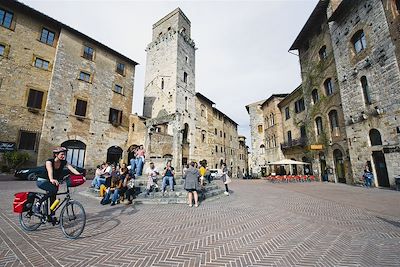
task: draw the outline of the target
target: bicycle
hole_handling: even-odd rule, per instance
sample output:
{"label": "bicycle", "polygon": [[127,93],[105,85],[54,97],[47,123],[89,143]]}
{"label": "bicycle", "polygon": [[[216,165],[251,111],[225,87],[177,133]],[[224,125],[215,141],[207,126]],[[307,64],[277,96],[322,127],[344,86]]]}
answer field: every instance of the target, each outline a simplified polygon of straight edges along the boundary
{"label": "bicycle", "polygon": [[32,192],[21,192],[15,194],[14,205],[14,212],[19,213],[19,222],[22,228],[27,231],[36,231],[42,224],[51,223],[55,226],[55,225],[59,224],[63,233],[67,238],[74,239],[78,238],[84,230],[86,223],[86,214],[82,205],[77,201],[72,199],[71,197],[69,188],[79,186],[85,182],[85,178],[80,175],[67,175],[62,181],[66,180],[67,188],[65,192],[58,193],[55,195],[66,195],[64,199],[53,210],[54,213],[62,207],[58,221],[56,217],[50,215],[49,198],[46,193]]}

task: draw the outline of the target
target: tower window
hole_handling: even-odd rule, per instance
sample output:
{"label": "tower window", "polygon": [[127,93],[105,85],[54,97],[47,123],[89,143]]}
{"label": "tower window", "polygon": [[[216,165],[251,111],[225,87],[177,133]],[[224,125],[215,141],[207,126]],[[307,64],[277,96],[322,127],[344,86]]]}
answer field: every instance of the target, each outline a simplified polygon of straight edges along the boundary
{"label": "tower window", "polygon": [[352,40],[352,42],[355,52],[358,54],[362,51],[366,49],[367,45],[366,38],[364,33],[363,30],[361,30],[359,31],[353,35]]}
{"label": "tower window", "polygon": [[324,85],[326,93],[327,96],[332,95],[334,91],[333,84],[331,78],[329,78],[325,80]]}
{"label": "tower window", "polygon": [[290,119],[290,114],[289,107],[286,107],[285,110],[285,118],[286,120]]}
{"label": "tower window", "polygon": [[319,51],[319,56],[321,61],[322,61],[326,60],[327,56],[326,47],[324,44],[324,47],[323,45]]}
{"label": "tower window", "polygon": [[321,117],[317,117],[315,120],[316,126],[316,131],[318,137],[321,133],[322,135],[323,129],[322,119]]}
{"label": "tower window", "polygon": [[187,83],[188,79],[188,75],[185,71],[184,74],[183,79],[184,83]]}
{"label": "tower window", "polygon": [[319,100],[318,90],[316,89],[315,88],[312,92],[312,96],[313,104],[316,104]]}
{"label": "tower window", "polygon": [[161,89],[164,89],[164,78],[162,78],[161,81]]}
{"label": "tower window", "polygon": [[362,76],[361,79],[360,79],[363,91],[363,95],[365,104],[370,105],[371,103],[371,98],[370,98],[368,82],[366,76]]}

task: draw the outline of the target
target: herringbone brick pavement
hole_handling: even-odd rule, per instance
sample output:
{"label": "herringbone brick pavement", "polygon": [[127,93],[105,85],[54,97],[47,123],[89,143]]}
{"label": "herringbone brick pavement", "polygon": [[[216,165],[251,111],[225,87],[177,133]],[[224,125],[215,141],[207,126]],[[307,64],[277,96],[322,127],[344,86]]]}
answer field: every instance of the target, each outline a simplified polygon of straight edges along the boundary
{"label": "herringbone brick pavement", "polygon": [[73,196],[83,204],[87,213],[87,227],[79,240],[67,240],[58,227],[42,226],[35,232],[23,232],[19,226],[16,214],[12,214],[13,193],[21,191],[37,191],[34,183],[22,181],[0,182],[0,266],[400,266],[400,192],[375,189],[369,190],[362,188],[342,185],[317,183],[271,184],[261,180],[245,181],[234,180],[230,187],[233,194],[204,202],[197,208],[181,204],[165,205],[134,205],[100,206],[97,199],[78,193],[85,188],[77,188]]}

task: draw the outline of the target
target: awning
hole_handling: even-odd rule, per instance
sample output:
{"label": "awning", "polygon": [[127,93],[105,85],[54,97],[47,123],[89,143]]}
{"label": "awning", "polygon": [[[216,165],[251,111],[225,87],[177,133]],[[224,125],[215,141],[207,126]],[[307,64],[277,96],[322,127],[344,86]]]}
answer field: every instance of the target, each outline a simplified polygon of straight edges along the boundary
{"label": "awning", "polygon": [[266,164],[269,165],[310,165],[310,163],[297,161],[289,159],[284,159],[282,160]]}

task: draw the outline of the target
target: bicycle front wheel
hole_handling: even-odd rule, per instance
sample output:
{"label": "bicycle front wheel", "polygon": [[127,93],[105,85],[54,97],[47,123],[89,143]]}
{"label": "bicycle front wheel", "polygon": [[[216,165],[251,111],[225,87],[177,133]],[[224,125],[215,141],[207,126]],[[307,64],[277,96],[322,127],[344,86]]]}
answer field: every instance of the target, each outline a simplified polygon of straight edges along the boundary
{"label": "bicycle front wheel", "polygon": [[84,209],[82,205],[76,201],[72,200],[67,202],[67,203],[63,208],[60,215],[60,222],[61,228],[63,232],[66,237],[71,239],[75,239],[79,237],[83,231],[86,223],[86,214]]}

